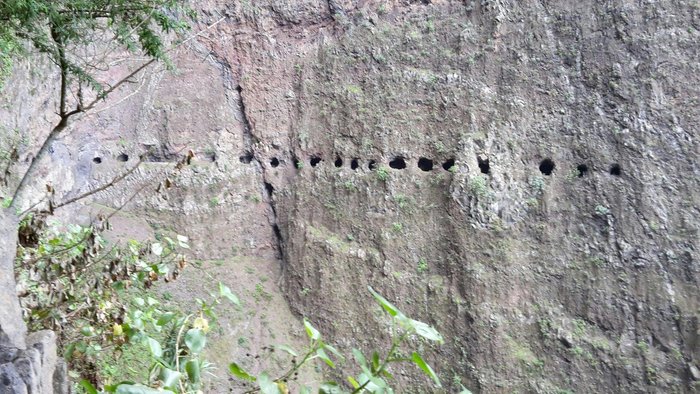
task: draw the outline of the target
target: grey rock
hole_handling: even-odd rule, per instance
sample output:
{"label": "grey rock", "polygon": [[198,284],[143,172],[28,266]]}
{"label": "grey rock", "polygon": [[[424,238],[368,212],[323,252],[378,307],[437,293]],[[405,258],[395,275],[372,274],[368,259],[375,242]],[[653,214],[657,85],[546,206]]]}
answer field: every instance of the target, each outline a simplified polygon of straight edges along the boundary
{"label": "grey rock", "polygon": [[26,394],[27,390],[23,380],[13,364],[9,363],[0,365],[0,394]]}
{"label": "grey rock", "polygon": [[11,211],[6,209],[2,213],[0,217],[0,345],[8,345],[19,348],[25,348],[25,341],[26,327],[21,317],[21,312],[19,302],[15,292],[16,287],[14,278],[13,259],[15,255],[17,236],[16,232],[17,226],[17,218]]}

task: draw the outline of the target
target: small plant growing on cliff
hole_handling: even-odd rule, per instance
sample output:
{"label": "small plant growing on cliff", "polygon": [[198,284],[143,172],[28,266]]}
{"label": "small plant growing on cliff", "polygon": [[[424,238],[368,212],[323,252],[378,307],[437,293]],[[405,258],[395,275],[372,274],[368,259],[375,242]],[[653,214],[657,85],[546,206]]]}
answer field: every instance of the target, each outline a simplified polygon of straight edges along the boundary
{"label": "small plant growing on cliff", "polygon": [[487,198],[489,194],[487,186],[487,178],[481,175],[477,175],[469,180],[468,185],[470,191],[476,198],[482,199]]}
{"label": "small plant growing on cliff", "polygon": [[[356,375],[347,376],[345,384],[329,381],[321,384],[319,393],[349,394],[354,393],[391,393],[390,383],[393,377],[389,370],[391,364],[412,363],[432,379],[436,388],[441,387],[441,382],[431,367],[425,361],[418,351],[404,348],[410,339],[415,337],[434,342],[443,343],[443,338],[434,328],[422,322],[409,318],[370,287],[369,291],[382,308],[388,313],[391,326],[391,346],[383,357],[377,350],[372,352],[371,357],[367,357],[359,348],[352,349],[353,358],[360,368]],[[336,348],[326,343],[319,332],[308,320],[304,320],[304,327],[310,343],[302,353],[286,346],[280,346],[279,350],[288,353],[292,360],[291,366],[277,377],[273,377],[268,371],[264,370],[257,374],[252,374],[239,364],[234,362],[229,365],[229,370],[233,376],[244,382],[248,382],[254,386],[246,393],[283,394],[291,392],[290,388],[298,371],[304,366],[313,362],[321,362],[328,367],[335,368],[337,361],[346,359]],[[297,392],[304,393],[311,393],[311,387],[301,386]],[[466,389],[461,393],[468,393]]]}
{"label": "small plant growing on cliff", "polygon": [[421,274],[426,272],[430,269],[429,268],[427,261],[425,259],[421,258],[418,263],[417,266],[417,272]]}
{"label": "small plant growing on cliff", "polygon": [[384,182],[388,179],[389,175],[388,169],[386,167],[382,166],[381,166],[376,170],[377,178],[378,180]]}
{"label": "small plant growing on cliff", "polygon": [[595,208],[595,213],[599,216],[606,216],[610,212],[608,208],[602,205],[597,205]]}

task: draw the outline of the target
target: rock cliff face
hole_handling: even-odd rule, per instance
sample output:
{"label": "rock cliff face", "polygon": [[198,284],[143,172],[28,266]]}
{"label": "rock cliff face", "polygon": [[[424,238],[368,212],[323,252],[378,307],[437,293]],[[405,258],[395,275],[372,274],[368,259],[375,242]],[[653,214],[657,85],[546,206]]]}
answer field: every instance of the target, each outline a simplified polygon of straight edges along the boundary
{"label": "rock cliff face", "polygon": [[69,394],[65,362],[57,357],[56,341],[55,334],[50,331],[41,331],[26,335],[27,330],[23,322],[17,297],[15,291],[15,282],[13,272],[13,259],[15,255],[17,236],[13,215],[3,210],[3,215],[0,219],[0,394]]}
{"label": "rock cliff face", "polygon": [[[365,287],[372,285],[408,313],[439,328],[447,343],[426,352],[451,391],[463,384],[476,392],[687,392],[697,389],[700,359],[698,229],[700,170],[697,163],[700,114],[700,8],[695,1],[632,2],[628,1],[275,1],[237,2],[224,0],[203,2],[204,25],[225,19],[175,58],[180,72],[173,75],[152,69],[133,96],[79,123],[55,148],[47,179],[63,177],[58,190],[72,196],[116,175],[150,147],[147,163],[121,186],[97,195],[95,201],[113,207],[128,203],[127,230],[169,228],[190,235],[198,259],[215,260],[229,286],[243,292],[246,278],[229,273],[252,267],[280,281],[262,281],[272,295],[281,292],[292,311],[309,318],[340,347],[380,347],[385,326]],[[135,190],[153,180],[181,148],[195,149],[200,162],[177,177],[175,188],[129,200]],[[204,277],[168,285],[184,299],[200,290]],[[289,312],[280,298],[275,298],[277,323],[288,321]],[[428,382],[407,369],[396,374],[427,386]],[[267,332],[274,321],[260,321],[260,332]]]}

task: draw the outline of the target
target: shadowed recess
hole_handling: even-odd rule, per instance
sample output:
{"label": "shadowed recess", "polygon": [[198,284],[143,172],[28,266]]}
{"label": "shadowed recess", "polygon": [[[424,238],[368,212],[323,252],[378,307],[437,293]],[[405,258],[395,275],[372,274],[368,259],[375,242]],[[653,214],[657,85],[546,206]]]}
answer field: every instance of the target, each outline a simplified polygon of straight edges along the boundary
{"label": "shadowed recess", "polygon": [[101,157],[94,157],[93,160],[93,162],[97,164],[101,164],[102,162],[102,161]]}
{"label": "shadowed recess", "polygon": [[335,167],[339,167],[338,168],[343,166],[343,162],[342,158],[338,157],[337,157],[334,163]]}
{"label": "shadowed recess", "polygon": [[125,162],[129,160],[129,156],[127,154],[123,153],[121,153],[121,154],[117,156],[117,160],[121,162]]}
{"label": "shadowed recess", "polygon": [[375,160],[370,160],[368,164],[368,168],[371,170],[375,170],[377,168],[377,164]]}
{"label": "shadowed recess", "polygon": [[423,171],[430,171],[432,170],[434,165],[433,160],[428,159],[423,157],[420,157],[418,161],[418,167]]}
{"label": "shadowed recess", "polygon": [[406,167],[406,163],[404,158],[399,156],[390,161],[389,166],[394,169],[405,169]]}
{"label": "shadowed recess", "polygon": [[443,163],[442,166],[444,170],[449,171],[455,164],[455,160],[454,158],[450,158]]}
{"label": "shadowed recess", "polygon": [[316,167],[322,160],[322,158],[317,156],[314,156],[310,158],[310,164],[312,167]]}
{"label": "shadowed recess", "polygon": [[351,169],[356,170],[359,168],[359,159],[355,158],[351,160]]}
{"label": "shadowed recess", "polygon": [[553,161],[551,159],[547,158],[540,162],[539,169],[541,173],[548,176],[552,174],[553,170],[555,169],[555,165]]}
{"label": "shadowed recess", "polygon": [[481,173],[485,174],[489,174],[490,172],[490,165],[489,160],[488,158],[482,159],[481,157],[477,157],[479,169],[480,169]]}
{"label": "shadowed recess", "polygon": [[577,166],[578,176],[579,177],[584,177],[588,172],[588,166],[585,164],[580,164]]}
{"label": "shadowed recess", "polygon": [[613,163],[615,164],[612,164],[609,171],[611,175],[616,176],[621,176],[621,166],[617,163]]}
{"label": "shadowed recess", "polygon": [[274,168],[279,166],[280,165],[280,161],[276,157],[272,157],[274,158],[271,158],[270,163],[271,167],[273,167]]}
{"label": "shadowed recess", "polygon": [[249,152],[245,152],[244,154],[239,157],[240,162],[246,164],[250,164],[253,159],[253,154]]}
{"label": "shadowed recess", "polygon": [[264,182],[264,185],[267,192],[271,198],[274,192],[274,188],[270,183],[266,182]]}

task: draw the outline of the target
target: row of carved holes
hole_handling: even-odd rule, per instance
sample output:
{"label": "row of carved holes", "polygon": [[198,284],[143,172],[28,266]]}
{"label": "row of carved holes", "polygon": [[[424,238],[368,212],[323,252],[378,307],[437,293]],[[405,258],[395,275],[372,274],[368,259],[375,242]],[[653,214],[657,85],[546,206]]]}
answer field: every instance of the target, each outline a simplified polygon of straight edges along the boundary
{"label": "row of carved holes", "polygon": [[[548,158],[541,161],[539,168],[544,175],[551,175],[555,168],[555,163]],[[432,170],[434,166],[433,160],[422,157],[420,157],[417,164],[420,169],[427,172]],[[404,157],[397,157],[389,162],[389,166],[394,169],[405,169],[407,165]],[[481,172],[485,174],[490,174],[490,166],[489,159],[478,157],[478,165]],[[588,172],[588,167],[585,163],[577,165],[578,177],[584,177]],[[609,173],[616,176],[621,176],[621,166],[616,163],[610,166]],[[442,165],[443,169],[448,170],[455,165],[455,159],[448,159]],[[315,156],[310,158],[310,166],[315,167],[323,160],[319,157]],[[351,164],[351,169],[355,170],[359,168],[359,159],[352,159]],[[274,156],[270,161],[271,167],[279,167],[280,161]],[[343,166],[343,158],[337,157],[334,163],[335,167],[339,168]],[[367,167],[371,170],[376,169],[378,163],[374,160],[370,160]],[[300,162],[297,158],[295,165],[298,169],[301,165]],[[241,162],[250,162],[244,161],[242,156]]]}
{"label": "row of carved holes", "polygon": [[[540,162],[539,169],[544,175],[550,176],[555,168],[555,164],[550,158],[546,158]],[[422,157],[420,157],[417,164],[420,169],[427,172],[432,170],[434,165],[433,160]],[[390,161],[389,166],[395,169],[405,169],[407,166],[404,157],[397,157]],[[488,158],[484,159],[478,158],[478,165],[482,173],[486,174],[490,173],[490,166]],[[610,166],[609,173],[614,176],[621,176],[621,166],[616,163]],[[584,164],[577,165],[578,177],[584,177],[588,172],[588,166]],[[247,153],[239,158],[242,163],[249,164],[253,158],[252,154]],[[448,159],[442,165],[443,169],[448,170],[455,165],[455,159]],[[310,165],[315,168],[323,159],[317,156],[310,157]],[[129,155],[122,153],[116,157],[119,162],[125,162],[129,160]],[[354,158],[351,162],[351,167],[354,171],[359,168],[359,159]],[[279,158],[273,157],[270,161],[271,167],[278,167],[280,164]],[[337,157],[334,163],[335,167],[339,168],[343,166],[343,158]],[[375,170],[377,164],[375,160],[370,160],[368,166],[370,170]],[[100,157],[95,157],[92,162],[99,164],[103,161]],[[299,169],[300,163],[297,158],[294,165]]]}
{"label": "row of carved holes", "polygon": [[[129,156],[127,154],[123,153],[122,153],[116,157],[117,160],[121,162],[126,162],[129,160]],[[102,158],[98,156],[93,158],[93,162],[97,164],[101,164],[102,162]]]}
{"label": "row of carved holes", "polygon": [[[551,175],[555,168],[555,163],[551,159],[547,158],[540,162],[539,171],[540,169],[541,173],[548,176]],[[622,176],[622,169],[619,163],[613,163],[609,169],[609,173],[614,176]],[[588,165],[584,164],[579,164],[577,167],[578,177],[582,177],[586,176],[589,170]]]}

